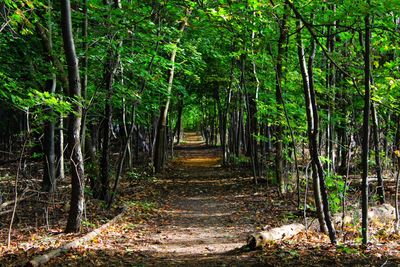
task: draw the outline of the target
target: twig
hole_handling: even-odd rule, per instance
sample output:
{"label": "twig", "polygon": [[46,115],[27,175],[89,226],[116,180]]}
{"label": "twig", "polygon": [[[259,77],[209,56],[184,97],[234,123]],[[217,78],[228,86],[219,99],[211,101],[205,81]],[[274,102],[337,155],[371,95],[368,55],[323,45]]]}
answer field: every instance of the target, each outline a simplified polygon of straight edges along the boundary
{"label": "twig", "polygon": [[19,162],[17,169],[17,171],[14,184],[15,197],[14,198],[14,205],[13,207],[11,219],[9,227],[7,243],[7,247],[9,248],[11,244],[11,236],[12,228],[15,216],[18,200],[18,184],[19,176],[21,168],[23,157],[27,143],[30,133],[30,132],[28,129],[22,148],[20,155]]}

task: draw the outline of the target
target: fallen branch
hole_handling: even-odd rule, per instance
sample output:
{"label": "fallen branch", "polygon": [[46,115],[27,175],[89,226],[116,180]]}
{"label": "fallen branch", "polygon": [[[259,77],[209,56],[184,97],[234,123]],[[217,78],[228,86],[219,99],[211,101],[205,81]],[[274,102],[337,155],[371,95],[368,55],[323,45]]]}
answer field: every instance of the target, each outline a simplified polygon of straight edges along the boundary
{"label": "fallen branch", "polygon": [[254,234],[250,235],[247,242],[247,246],[252,250],[259,248],[261,248],[266,244],[272,241],[277,241],[286,239],[291,237],[297,234],[305,229],[304,225],[296,223],[292,224],[286,225],[280,227],[274,228]]}
{"label": "fallen branch", "polygon": [[10,213],[14,212],[13,211],[13,209],[9,210],[8,210],[0,212],[0,216]]}
{"label": "fallen branch", "polygon": [[[259,248],[261,248],[265,245],[270,242],[283,240],[292,237],[305,229],[304,224],[294,223],[293,224],[289,224],[256,233],[249,236],[247,243],[247,247],[252,250]],[[382,204],[384,205],[374,206],[369,208],[368,213],[368,218],[371,224],[378,223],[380,224],[385,223],[392,223],[395,219],[395,208],[389,204]],[[361,217],[361,209],[356,209],[352,211],[347,213],[343,220],[344,224],[355,223],[353,222]],[[339,213],[333,216],[333,221],[337,227],[341,225],[342,221],[342,215],[343,214]],[[307,226],[307,229],[318,231],[319,227],[319,223],[316,219]]]}
{"label": "fallen branch", "polygon": [[[17,202],[20,202],[24,200],[28,199],[36,194],[32,194],[30,195],[24,196],[26,192],[24,191],[20,197],[18,198]],[[15,203],[15,200],[10,200],[12,201],[3,202],[5,203],[0,204],[0,210],[1,210],[6,207]]]}
{"label": "fallen branch", "polygon": [[115,222],[123,216],[127,210],[125,207],[122,212],[111,220],[105,224],[82,237],[68,243],[43,255],[38,256],[33,259],[26,264],[26,266],[30,266],[34,267],[42,265],[46,263],[53,258],[56,257],[61,254],[61,253],[77,247],[84,243],[89,241],[93,239],[98,235],[105,229]]}

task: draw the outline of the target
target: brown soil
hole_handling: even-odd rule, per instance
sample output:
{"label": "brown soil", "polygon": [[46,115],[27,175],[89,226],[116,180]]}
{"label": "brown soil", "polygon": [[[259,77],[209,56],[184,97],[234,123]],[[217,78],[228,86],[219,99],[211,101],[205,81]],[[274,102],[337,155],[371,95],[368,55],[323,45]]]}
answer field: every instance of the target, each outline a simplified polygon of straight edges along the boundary
{"label": "brown soil", "polygon": [[[186,134],[183,144],[176,148],[176,157],[170,164],[156,185],[159,200],[162,200],[157,211],[137,225],[130,225],[129,213],[117,228],[112,229],[90,244],[85,245],[83,250],[75,250],[61,257],[63,264],[73,265],[146,266],[252,266],[263,265],[263,260],[255,256],[254,253],[242,252],[240,248],[246,243],[247,236],[256,230],[257,226],[263,225],[265,218],[261,219],[260,212],[265,209],[265,192],[260,191],[261,187],[255,188],[251,178],[237,170],[220,167],[220,149],[205,147],[201,138],[195,134]],[[60,258],[51,261],[50,266],[61,262]]]}
{"label": "brown soil", "polygon": [[[194,133],[185,134],[184,142],[175,149],[175,158],[170,161],[164,173],[155,180],[139,177],[134,180],[125,178],[121,186],[119,201],[129,205],[128,210],[122,218],[93,240],[52,259],[46,266],[382,266],[395,266],[400,263],[399,256],[398,236],[391,235],[384,229],[379,229],[380,237],[366,249],[362,249],[357,243],[352,242],[336,247],[330,245],[326,235],[314,232],[302,233],[287,240],[267,245],[265,250],[250,252],[243,248],[249,234],[259,231],[265,226],[272,227],[288,224],[294,221],[301,222],[303,218],[295,216],[296,208],[289,194],[283,199],[277,195],[276,188],[261,184],[255,186],[247,168],[221,167],[220,149],[205,147],[202,138]],[[30,230],[17,228],[13,236],[19,236],[12,250],[0,245],[0,266],[20,266],[36,255],[40,255],[82,235],[53,234],[37,228]],[[96,214],[107,214],[107,210],[101,209]],[[110,217],[118,212],[118,208],[114,208]],[[353,230],[354,236],[357,237],[357,230]],[[65,223],[60,221],[57,225],[61,226]],[[103,224],[108,219],[104,216]]]}

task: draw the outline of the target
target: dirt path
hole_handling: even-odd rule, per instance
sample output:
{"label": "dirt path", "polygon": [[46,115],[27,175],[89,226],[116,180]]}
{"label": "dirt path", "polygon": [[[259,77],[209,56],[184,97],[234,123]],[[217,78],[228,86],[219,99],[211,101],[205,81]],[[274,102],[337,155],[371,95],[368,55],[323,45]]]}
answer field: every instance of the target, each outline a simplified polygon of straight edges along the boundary
{"label": "dirt path", "polygon": [[[119,203],[124,203],[127,207],[121,219],[111,225],[95,238],[50,260],[45,266],[236,266],[397,266],[400,262],[398,236],[384,236],[382,229],[378,229],[382,240],[366,249],[357,247],[356,243],[349,243],[349,247],[341,245],[337,247],[330,245],[327,235],[316,232],[301,233],[290,239],[266,246],[263,251],[247,252],[240,248],[245,244],[248,235],[268,225],[272,227],[302,221],[302,217],[297,216],[297,210],[289,195],[284,199],[278,196],[276,187],[263,184],[254,186],[248,166],[232,168],[220,167],[220,149],[205,147],[201,138],[195,134],[186,134],[184,144],[175,149],[176,159],[170,161],[164,174],[155,180],[146,168],[139,169],[127,175],[121,185]],[[77,238],[83,234],[67,234],[42,229],[42,232],[34,232],[32,227],[18,235],[26,241],[15,244],[10,252],[1,254],[5,247],[0,245],[0,266],[22,266],[36,255],[41,255]],[[116,207],[111,211],[104,209],[104,203],[98,202],[99,212],[103,212],[103,216],[93,225],[90,212],[84,223],[86,227],[95,228],[107,221],[121,211]]]}
{"label": "dirt path", "polygon": [[251,219],[244,217],[238,219],[239,214],[247,207],[241,200],[247,196],[240,194],[241,183],[249,183],[249,179],[232,177],[229,170],[221,168],[219,150],[205,148],[202,144],[201,137],[193,134],[187,134],[185,139],[187,143],[177,149],[178,158],[173,162],[170,170],[164,180],[164,191],[166,195],[166,217],[163,222],[158,228],[158,232],[150,237],[148,245],[140,248],[145,253],[171,263],[196,265],[203,261],[211,263],[228,264],[245,260],[240,256],[235,254],[234,250],[244,245],[247,235],[255,230]]}
{"label": "dirt path", "polygon": [[259,213],[265,209],[265,193],[260,193],[260,188],[254,188],[251,178],[236,171],[220,166],[220,150],[215,148],[206,148],[200,136],[193,134],[185,134],[184,144],[176,148],[176,157],[169,165],[164,177],[160,177],[157,185],[158,197],[161,201],[159,212],[155,215],[138,224],[132,224],[133,218],[128,214],[116,227],[111,229],[93,242],[72,253],[76,257],[66,256],[61,260],[63,264],[80,265],[139,266],[229,266],[266,266],[255,253],[244,253],[239,250],[246,242],[247,235],[255,231],[256,224],[261,225]]}
{"label": "dirt path", "polygon": [[247,265],[256,264],[257,260],[238,254],[238,249],[245,244],[247,235],[254,231],[254,225],[250,215],[243,216],[243,211],[247,209],[244,199],[249,197],[240,193],[242,187],[251,183],[249,178],[232,177],[231,171],[220,166],[220,150],[205,147],[200,136],[193,134],[185,134],[185,143],[176,149],[178,156],[172,163],[163,181],[163,194],[165,198],[165,214],[160,222],[157,232],[145,238],[148,243],[138,248],[143,254],[151,258],[158,263],[162,261],[172,265],[190,265],[197,266],[202,263],[215,266],[238,264]]}

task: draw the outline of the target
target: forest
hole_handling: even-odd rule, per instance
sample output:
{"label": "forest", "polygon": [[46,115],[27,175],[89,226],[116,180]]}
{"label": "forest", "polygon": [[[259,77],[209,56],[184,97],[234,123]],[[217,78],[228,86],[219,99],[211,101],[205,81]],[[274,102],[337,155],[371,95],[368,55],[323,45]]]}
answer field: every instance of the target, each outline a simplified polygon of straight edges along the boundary
{"label": "forest", "polygon": [[325,0],[321,1],[285,0],[1,0],[0,8],[0,266],[11,266],[255,266],[385,266],[397,266],[400,262],[399,242],[400,118],[400,0]]}

